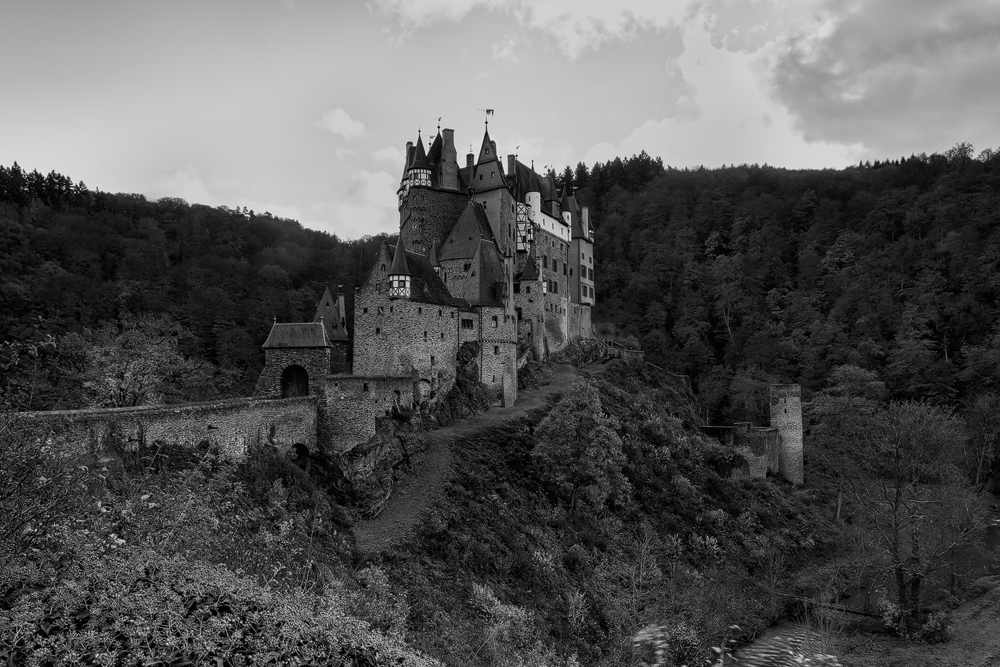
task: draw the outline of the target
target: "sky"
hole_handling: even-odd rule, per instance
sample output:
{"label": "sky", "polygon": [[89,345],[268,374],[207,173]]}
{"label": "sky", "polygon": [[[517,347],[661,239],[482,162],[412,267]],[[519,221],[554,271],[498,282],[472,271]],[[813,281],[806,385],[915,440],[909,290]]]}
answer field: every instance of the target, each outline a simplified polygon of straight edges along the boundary
{"label": "sky", "polygon": [[944,151],[959,142],[970,142],[977,151],[1000,145],[1000,0],[222,0],[0,0],[0,57],[6,65],[0,86],[0,164],[61,173],[92,188],[266,211],[348,239],[397,230],[396,194],[407,140],[432,139],[438,126],[454,129],[460,159],[470,147],[478,154],[487,107],[494,110],[488,127],[501,155],[517,153],[522,162],[557,168],[646,152],[678,168],[753,163],[793,168],[840,168],[856,162]]}

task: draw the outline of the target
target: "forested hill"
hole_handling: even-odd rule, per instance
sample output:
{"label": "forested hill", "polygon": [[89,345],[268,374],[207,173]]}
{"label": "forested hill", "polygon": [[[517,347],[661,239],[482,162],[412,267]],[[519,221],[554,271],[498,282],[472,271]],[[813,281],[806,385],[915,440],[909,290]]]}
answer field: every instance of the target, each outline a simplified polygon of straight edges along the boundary
{"label": "forested hill", "polygon": [[[16,165],[0,168],[0,341],[39,341],[51,333],[56,339],[123,318],[128,313],[163,314],[177,321],[168,329],[183,353],[212,362],[216,370],[214,381],[221,386],[177,398],[201,398],[214,394],[242,394],[250,391],[263,363],[260,347],[275,316],[281,321],[310,320],[325,286],[345,285],[349,310],[353,305],[353,286],[360,283],[383,236],[346,242],[326,233],[305,229],[297,222],[265,214],[192,204],[169,198],[149,202],[143,195],[103,193],[56,173],[25,173]],[[74,383],[84,362],[71,345],[62,345],[62,354],[46,354],[43,377],[36,378],[32,407],[75,406],[80,403]]]}
{"label": "forested hill", "polygon": [[692,376],[708,418],[761,418],[760,386],[769,379],[801,381],[807,389],[819,389],[833,366],[851,364],[878,372],[893,396],[953,403],[995,389],[1000,379],[1000,321],[997,301],[1000,285],[1000,153],[988,149],[975,157],[971,145],[961,144],[946,152],[834,170],[788,170],[756,165],[706,170],[666,169],[646,155],[563,173],[562,179],[580,187],[576,198],[591,206],[597,225],[595,248],[598,305],[594,321],[610,321],[639,338],[651,361]]}
{"label": "forested hill", "polygon": [[[995,390],[1000,378],[1000,332],[996,308],[1000,279],[1000,153],[960,144],[948,151],[837,170],[788,170],[759,165],[697,170],[674,170],[645,154],[563,171],[556,180],[575,189],[578,201],[591,207],[596,233],[597,322],[608,322],[639,339],[652,362],[692,376],[706,419],[763,419],[762,389],[769,380],[801,381],[807,389],[819,389],[834,366],[849,364],[877,371],[895,397],[954,402]],[[0,167],[0,339],[23,341],[82,332],[131,313],[162,313],[177,321],[170,331],[182,351],[212,363],[220,393],[248,392],[261,366],[260,346],[274,317],[284,321],[309,319],[325,285],[345,284],[350,313],[354,286],[360,282],[382,238],[347,241],[265,214],[95,191],[60,174],[26,173],[17,166]],[[65,405],[66,390],[52,389],[84,364],[72,345],[64,345],[66,359],[49,361],[44,380],[33,388],[33,406]]]}

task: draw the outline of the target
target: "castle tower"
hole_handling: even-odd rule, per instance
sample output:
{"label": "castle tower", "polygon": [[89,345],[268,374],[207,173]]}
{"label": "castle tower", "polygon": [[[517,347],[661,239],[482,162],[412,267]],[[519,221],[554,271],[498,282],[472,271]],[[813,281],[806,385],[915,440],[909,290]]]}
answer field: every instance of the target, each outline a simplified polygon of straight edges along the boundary
{"label": "castle tower", "polygon": [[796,485],[802,485],[804,481],[803,464],[803,425],[801,405],[801,387],[797,384],[771,384],[770,389],[770,424],[778,430],[779,450],[779,473],[786,479]]}

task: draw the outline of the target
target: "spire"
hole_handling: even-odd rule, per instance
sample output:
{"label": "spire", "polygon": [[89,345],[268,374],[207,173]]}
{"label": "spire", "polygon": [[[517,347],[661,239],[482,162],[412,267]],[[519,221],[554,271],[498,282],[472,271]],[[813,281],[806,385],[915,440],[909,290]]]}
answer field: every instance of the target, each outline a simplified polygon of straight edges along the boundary
{"label": "spire", "polygon": [[389,275],[410,275],[409,267],[406,258],[406,254],[403,245],[402,235],[400,235],[397,241],[392,264],[389,271]]}
{"label": "spire", "polygon": [[564,183],[562,190],[560,201],[560,207],[562,211],[566,212],[570,211],[570,206],[567,191],[566,185]]}
{"label": "spire", "polygon": [[418,131],[418,138],[412,163],[408,166],[410,170],[417,169],[425,169],[429,171],[431,168],[430,162],[428,160],[422,141],[419,130]]}
{"label": "spire", "polygon": [[409,298],[411,294],[411,273],[407,261],[402,236],[400,235],[397,241],[392,264],[389,271],[389,298]]}
{"label": "spire", "polygon": [[497,160],[495,143],[491,139],[487,128],[484,132],[484,136],[477,162],[477,166],[484,164],[484,163]]}

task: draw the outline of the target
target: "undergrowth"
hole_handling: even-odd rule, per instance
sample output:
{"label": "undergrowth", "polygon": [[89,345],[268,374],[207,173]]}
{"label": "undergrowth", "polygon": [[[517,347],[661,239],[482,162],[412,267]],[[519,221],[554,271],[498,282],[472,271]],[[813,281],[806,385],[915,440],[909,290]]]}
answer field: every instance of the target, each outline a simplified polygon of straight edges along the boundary
{"label": "undergrowth", "polygon": [[[381,566],[409,603],[409,634],[414,645],[450,664],[487,665],[640,664],[645,646],[631,638],[648,626],[669,627],[671,664],[679,665],[706,658],[732,625],[740,625],[745,637],[767,626],[785,610],[791,573],[832,547],[833,530],[810,495],[777,481],[725,478],[733,454],[696,430],[696,410],[686,399],[686,389],[664,375],[615,363],[589,384],[575,387],[546,414],[511,423],[460,442],[453,450],[455,474],[441,503],[428,514],[417,537],[384,556]],[[604,457],[622,478],[610,484],[588,447],[598,445],[621,453]],[[546,446],[560,456],[539,456]]]}

